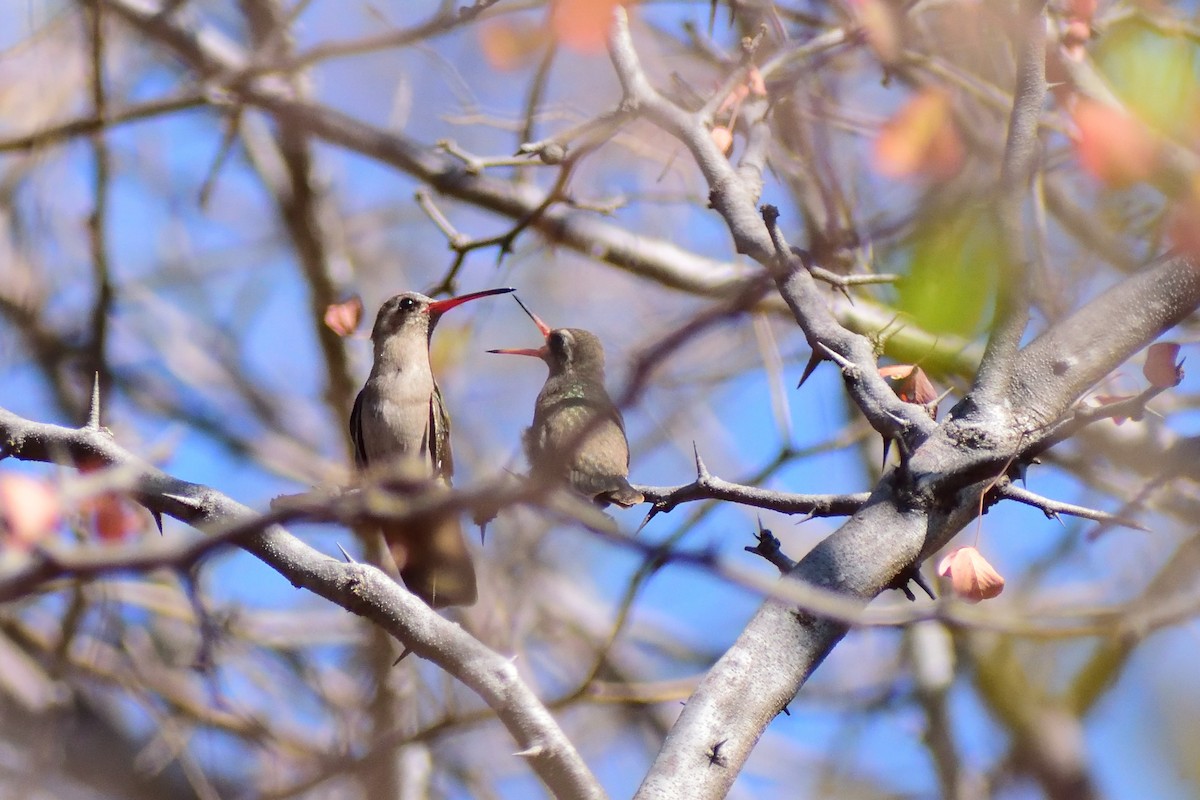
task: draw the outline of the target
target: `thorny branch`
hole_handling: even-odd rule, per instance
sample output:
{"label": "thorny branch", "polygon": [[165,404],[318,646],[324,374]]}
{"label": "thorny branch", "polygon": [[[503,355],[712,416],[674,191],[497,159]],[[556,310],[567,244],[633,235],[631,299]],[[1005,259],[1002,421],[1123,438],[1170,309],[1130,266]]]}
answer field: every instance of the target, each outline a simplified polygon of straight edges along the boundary
{"label": "thorny branch", "polygon": [[[241,546],[287,578],[297,587],[305,588],[380,625],[420,657],[427,658],[461,680],[490,704],[527,756],[526,760],[551,791],[562,797],[599,798],[605,795],[571,744],[531,690],[521,681],[514,666],[409,594],[380,570],[364,564],[338,562],[312,549],[276,524],[246,537]],[[255,528],[258,517],[250,509],[207,487],[176,479],[137,459],[102,432],[32,423],[0,408],[0,437],[7,455],[25,460],[78,462],[85,459],[129,470],[136,498],[146,507],[200,528],[245,526]]]}

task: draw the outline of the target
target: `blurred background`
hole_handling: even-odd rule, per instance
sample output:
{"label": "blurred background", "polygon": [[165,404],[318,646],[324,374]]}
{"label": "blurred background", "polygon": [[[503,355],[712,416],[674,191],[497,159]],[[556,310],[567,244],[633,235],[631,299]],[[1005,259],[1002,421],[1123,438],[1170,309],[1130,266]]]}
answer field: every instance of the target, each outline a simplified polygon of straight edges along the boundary
{"label": "blurred background", "polygon": [[[0,4],[0,406],[35,420],[80,425],[98,373],[104,422],[120,444],[172,473],[265,511],[273,497],[349,480],[348,410],[370,367],[369,327],[381,302],[401,290],[459,292],[509,285],[549,325],[590,328],[605,342],[614,397],[647,347],[717,302],[758,266],[738,255],[687,150],[637,115],[596,126],[621,100],[602,36],[613,2],[574,0],[394,1],[13,0]],[[1141,421],[1096,424],[1029,472],[1029,487],[1044,495],[1137,516],[1151,533],[1048,519],[1036,509],[1004,503],[957,540],[977,544],[1008,581],[1004,595],[986,605],[1009,633],[949,629],[936,623],[852,631],[762,739],[734,788],[734,797],[1189,798],[1200,794],[1200,683],[1195,679],[1196,486],[1163,472],[1171,445],[1200,431],[1191,374]],[[25,797],[532,797],[544,792],[484,703],[431,665],[407,658],[371,625],[301,590],[246,553],[228,550],[193,568],[51,584],[0,609],[0,787]],[[634,2],[630,3],[638,54],[653,83],[685,107],[699,108],[726,82],[748,41],[772,108],[763,200],[780,206],[785,233],[836,273],[899,273],[901,283],[828,296],[844,323],[877,337],[886,363],[920,363],[950,404],[969,384],[991,314],[997,250],[987,211],[999,170],[1012,83],[1012,2]],[[632,795],[685,698],[762,602],[761,597],[693,564],[648,564],[641,554],[525,509],[506,509],[474,546],[481,577],[479,604],[449,613],[491,648],[512,656],[614,798]],[[1044,154],[1025,217],[1038,281],[1032,336],[1170,245],[1194,247],[1200,184],[1191,168],[1200,127],[1195,3],[1069,2],[1051,4]],[[669,487],[695,478],[693,446],[715,476],[785,492],[868,491],[884,465],[883,445],[848,402],[835,369],[824,365],[797,391],[809,348],[777,298],[705,331],[657,365],[626,415],[634,483]],[[446,314],[433,338],[434,369],[453,416],[457,486],[526,466],[519,444],[546,370],[534,360],[488,355],[487,348],[540,346],[538,332],[510,297],[492,297]],[[775,568],[743,550],[762,521],[795,560],[839,524],[718,503],[693,503],[656,517],[637,536],[771,577]],[[81,546],[159,536],[148,513],[115,501],[71,506],[45,536]],[[288,94],[321,116],[395,135],[412,150],[394,157],[340,142],[239,93],[249,84]],[[556,211],[583,225],[577,238],[556,236],[486,194],[540,198],[557,185]],[[0,463],[4,494],[71,487],[71,470]],[[425,163],[479,168],[487,181],[477,190],[431,190]],[[327,554],[363,551],[351,530],[302,524],[291,531]],[[583,157],[569,166],[508,159],[522,143],[553,138]],[[366,308],[359,334],[341,337],[324,323],[325,308],[357,294]],[[717,112],[737,162],[747,145],[736,116],[749,84]],[[1136,362],[1097,387],[1098,395],[1133,395],[1146,385]],[[1112,628],[1084,635],[1038,621],[1104,612]],[[597,233],[631,235],[641,259],[615,257]],[[516,231],[510,246],[450,247],[447,234],[480,241]],[[0,563],[20,564],[29,547],[9,536]],[[631,536],[649,507],[614,513]],[[1168,621],[1145,612],[1170,601],[1182,609]],[[1191,358],[1192,325],[1171,334]],[[189,536],[188,527],[166,519],[163,537]]]}

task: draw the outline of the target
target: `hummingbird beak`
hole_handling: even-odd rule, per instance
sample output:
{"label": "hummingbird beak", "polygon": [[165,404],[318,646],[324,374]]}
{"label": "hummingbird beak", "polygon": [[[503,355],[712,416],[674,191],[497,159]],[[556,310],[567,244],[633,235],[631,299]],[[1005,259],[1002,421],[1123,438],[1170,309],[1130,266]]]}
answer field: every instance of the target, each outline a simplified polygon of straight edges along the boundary
{"label": "hummingbird beak", "polygon": [[514,292],[514,287],[502,287],[471,293],[429,303],[428,310],[431,317],[435,320],[447,311],[466,302],[488,296]]}
{"label": "hummingbird beak", "polygon": [[548,348],[544,347],[539,349],[525,348],[493,349],[487,351],[488,353],[501,354],[522,355],[536,357],[543,360],[548,353]]}
{"label": "hummingbird beak", "polygon": [[513,296],[516,301],[535,324],[544,338],[548,339],[551,333],[551,328],[525,306],[516,295]]}

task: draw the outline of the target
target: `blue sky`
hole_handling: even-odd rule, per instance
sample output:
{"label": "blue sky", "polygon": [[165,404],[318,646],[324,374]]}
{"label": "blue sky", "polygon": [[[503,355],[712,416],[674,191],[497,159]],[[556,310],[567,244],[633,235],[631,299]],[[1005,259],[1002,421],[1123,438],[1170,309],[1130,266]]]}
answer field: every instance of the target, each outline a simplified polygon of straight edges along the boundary
{"label": "blue sky", "polygon": [[[209,111],[197,111],[117,129],[109,137],[116,162],[110,244],[118,288],[117,316],[144,314],[134,290],[174,257],[202,265],[175,285],[151,287],[152,296],[186,317],[200,298],[231,331],[241,358],[281,392],[298,392],[294,414],[313,423],[309,434],[329,460],[344,457],[343,434],[320,401],[324,377],[307,310],[306,289],[279,230],[271,203],[238,155],[222,172],[210,207],[194,202],[214,156],[218,127]],[[936,793],[936,775],[918,739],[922,720],[903,694],[878,715],[861,712],[835,698],[895,676],[887,669],[902,639],[896,631],[851,633],[792,706],[793,715],[774,721],[737,786],[743,797],[817,796],[817,767],[835,754],[842,771],[867,776],[897,795],[927,797]],[[751,474],[779,451],[781,435],[748,316],[686,348],[639,405],[625,411],[631,440],[655,442],[635,455],[631,476],[637,482],[662,485],[689,482],[693,441],[714,473],[732,480]],[[439,39],[436,53],[416,48],[383,58],[336,61],[313,73],[318,96],[344,111],[429,143],[448,132],[449,118],[478,108],[499,119],[520,113],[525,73],[500,73],[483,64],[473,29]],[[469,256],[461,289],[512,284],[549,324],[592,327],[609,345],[611,387],[623,386],[626,366],[645,342],[684,320],[699,304],[525,236],[499,268],[489,250]],[[518,442],[545,372],[537,363],[506,363],[482,352],[487,347],[536,345],[536,332],[512,302],[498,297],[453,312],[438,334],[467,340],[440,378],[455,419],[461,484],[520,458]],[[1154,635],[1085,723],[1091,765],[1106,797],[1188,798],[1195,787],[1174,776],[1161,716],[1181,702],[1197,707],[1195,687],[1178,668],[1196,657],[1194,623]],[[993,509],[982,521],[981,547],[1011,582],[1000,604],[1020,605],[1022,576],[1045,559],[1054,564],[1040,581],[1040,591],[1070,599],[1087,588],[1110,600],[1130,595],[1169,550],[1145,534],[1118,530],[1058,561],[1058,547],[1085,529],[1010,503]],[[350,287],[365,295],[369,323],[379,302],[395,291],[429,286],[452,262],[442,236],[414,209],[412,180],[358,156],[319,144],[316,148],[333,194],[349,221],[387,208],[406,222],[354,243],[360,269]],[[640,595],[634,621],[667,625],[678,640],[714,656],[724,651],[759,605],[759,598],[690,567],[671,565],[654,576]],[[165,469],[264,509],[274,495],[307,487],[236,459],[202,434],[145,415],[118,396],[106,412],[134,450],[174,441]],[[783,378],[795,448],[820,442],[849,421],[838,374],[827,364],[799,391],[794,389],[808,354],[797,328],[776,320],[771,327],[785,362]],[[212,560],[204,580],[221,605],[279,609],[322,606],[246,554],[232,553]],[[616,604],[640,561],[633,552],[595,541],[579,530],[559,530],[547,542],[548,554],[608,602]],[[616,219],[671,238],[710,257],[737,260],[723,225],[710,211],[642,201],[618,212]],[[772,488],[809,492],[859,491],[870,486],[860,453],[852,448],[792,463],[770,480]],[[713,547],[727,561],[770,573],[769,565],[741,551],[752,540],[756,511],[725,504],[685,534],[681,547]],[[950,710],[965,764],[982,770],[1005,751],[1005,743],[968,686],[954,687]],[[88,148],[82,141],[47,153],[42,167],[60,181],[49,200],[54,217],[84,217],[90,204]],[[552,104],[579,108],[582,94],[616,98],[606,58],[567,54],[547,93]],[[68,239],[51,254],[56,307],[64,317],[89,308],[87,248]],[[304,14],[301,45],[376,31],[380,22],[367,12],[318,1]],[[19,351],[5,344],[1,404],[43,420],[48,396]],[[648,157],[579,182],[591,197],[644,191],[660,165]],[[642,771],[624,767],[636,749],[618,741],[590,758],[614,797],[631,794]],[[762,516],[797,559],[838,520],[795,521],[773,513]],[[8,47],[54,12],[53,3],[24,2],[0,11],[1,46]],[[1115,507],[1047,467],[1030,471],[1030,488],[1061,499]],[[479,153],[511,152],[515,137],[477,124],[453,127],[458,143]],[[123,98],[146,99],[170,90],[174,73],[160,67],[114,83]],[[137,345],[138,329],[117,327],[117,360],[124,369],[161,372]],[[508,222],[447,203],[454,224],[474,236],[501,232]],[[860,94],[872,114],[882,119],[906,97],[902,88],[872,85]],[[329,526],[296,526],[295,533],[331,555],[352,537]],[[660,4],[645,19],[672,26],[685,16],[706,23],[705,5]],[[875,181],[862,187],[880,208],[916,193],[913,187]],[[692,509],[657,517],[640,536],[652,543],[671,534]],[[695,175],[680,168],[650,191],[703,193]],[[386,9],[396,26],[422,19],[437,3],[397,3]],[[514,520],[501,519],[479,557],[515,540]],[[526,796],[534,779],[519,770],[499,787],[505,797]],[[347,343],[360,380],[371,356],[367,342]],[[1193,415],[1170,421],[1182,433],[1200,429]],[[620,523],[632,530],[646,511],[620,512]],[[236,413],[199,394],[193,400],[215,413]],[[783,190],[769,181],[764,201],[781,202]],[[725,379],[718,374],[732,360],[747,366]],[[1133,382],[1140,379],[1138,362],[1122,370]],[[805,766],[777,774],[783,758]],[[1026,789],[1011,787],[1004,797],[1034,796]],[[1069,655],[1082,644],[1046,646]],[[1197,388],[1190,375],[1179,391]],[[959,542],[975,541],[974,527]]]}

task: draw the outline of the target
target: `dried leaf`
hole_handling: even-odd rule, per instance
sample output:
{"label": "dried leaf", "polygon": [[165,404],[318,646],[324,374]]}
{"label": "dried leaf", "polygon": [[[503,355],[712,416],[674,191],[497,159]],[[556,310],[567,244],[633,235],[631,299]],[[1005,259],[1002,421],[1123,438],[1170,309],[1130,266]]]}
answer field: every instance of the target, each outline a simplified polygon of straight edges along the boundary
{"label": "dried leaf", "polygon": [[1097,0],[1067,0],[1065,11],[1067,22],[1062,38],[1062,42],[1067,55],[1077,61],[1081,61],[1085,55],[1085,46],[1092,36],[1092,21],[1097,9]]}
{"label": "dried leaf", "polygon": [[1093,101],[1081,99],[1076,102],[1072,115],[1077,129],[1075,140],[1077,154],[1084,169],[1112,188],[1123,188],[1148,178],[1155,169],[1158,157],[1159,145],[1151,130],[1139,120],[1121,110]]}
{"label": "dried leaf", "polygon": [[352,335],[358,328],[361,322],[363,310],[363,304],[361,298],[355,295],[342,302],[329,305],[326,309],[324,315],[324,322],[326,326],[338,335],[344,337]]}
{"label": "dried leaf", "polygon": [[567,48],[586,54],[596,54],[605,51],[608,30],[612,23],[614,9],[621,4],[620,0],[553,0],[551,8],[551,28],[558,41]]}
{"label": "dried leaf", "polygon": [[746,84],[751,95],[763,97],[767,96],[767,91],[765,82],[758,68],[753,66],[749,70]]}
{"label": "dried leaf", "polygon": [[965,151],[953,121],[950,96],[940,89],[933,88],[923,90],[902,107],[882,128],[874,146],[874,161],[876,169],[887,177],[904,177],[921,175],[937,180],[943,180],[953,176],[962,167]]}
{"label": "dried leaf", "polygon": [[723,154],[727,156],[732,152],[734,142],[732,133],[726,126],[714,126],[710,133],[710,137],[714,143]]}
{"label": "dried leaf", "polygon": [[81,510],[90,519],[91,527],[97,538],[102,541],[120,541],[132,534],[146,529],[145,518],[138,507],[134,506],[129,500],[115,493],[108,492],[86,500],[81,506]]}
{"label": "dried leaf", "polygon": [[500,18],[489,21],[478,27],[478,39],[484,58],[490,66],[501,71],[515,70],[529,65],[550,39],[550,32],[545,26],[521,19]]}
{"label": "dried leaf", "polygon": [[894,365],[879,368],[879,374],[886,379],[894,381],[896,394],[902,401],[925,406],[936,401],[939,395],[935,387],[921,368],[915,365]]}
{"label": "dried leaf", "polygon": [[1082,61],[1086,55],[1085,46],[1090,39],[1092,34],[1091,25],[1086,21],[1078,19],[1070,19],[1067,24],[1062,36],[1062,43],[1066,55],[1074,61]]}
{"label": "dried leaf", "polygon": [[1176,386],[1182,381],[1184,374],[1182,369],[1183,359],[1176,362],[1180,349],[1180,345],[1173,342],[1160,342],[1152,345],[1148,348],[1146,359],[1143,368],[1143,374],[1153,387],[1160,388],[1170,388]]}
{"label": "dried leaf", "polygon": [[965,546],[953,550],[940,561],[937,570],[938,574],[949,579],[951,587],[955,594],[972,604],[998,596],[1003,591],[1005,580],[973,546]]}
{"label": "dried leaf", "polygon": [[21,474],[7,473],[0,476],[0,518],[7,541],[17,548],[25,549],[41,540],[53,531],[60,517],[61,508],[58,494],[45,482]]}

